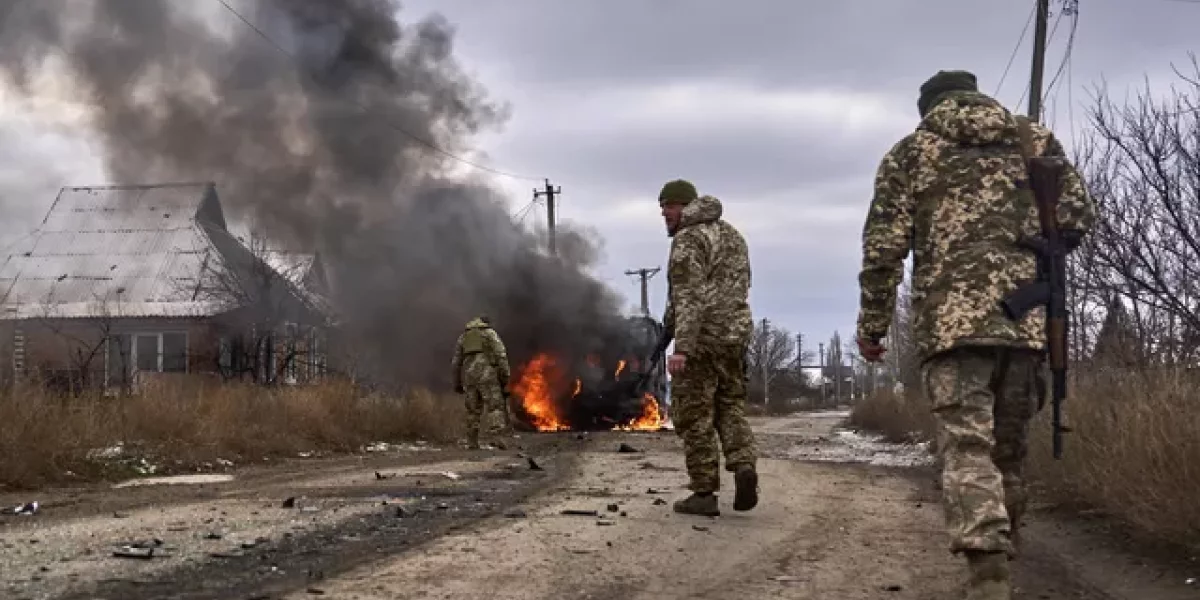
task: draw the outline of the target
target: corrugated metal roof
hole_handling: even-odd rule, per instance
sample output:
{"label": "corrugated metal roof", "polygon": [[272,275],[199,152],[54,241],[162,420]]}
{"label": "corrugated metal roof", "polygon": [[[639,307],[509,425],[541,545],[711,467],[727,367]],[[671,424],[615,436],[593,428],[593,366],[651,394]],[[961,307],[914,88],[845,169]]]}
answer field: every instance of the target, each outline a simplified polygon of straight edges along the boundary
{"label": "corrugated metal roof", "polygon": [[315,260],[315,254],[282,251],[267,251],[262,254],[265,262],[272,268],[298,286],[303,286],[304,281],[313,265]]}
{"label": "corrugated metal roof", "polygon": [[212,233],[227,235],[221,210],[212,184],[168,184],[156,186],[118,186],[63,188],[40,228],[16,249],[0,269],[0,301],[4,306],[0,319],[51,317],[144,316],[206,316],[228,308],[197,293],[205,268],[219,252],[212,242]]}

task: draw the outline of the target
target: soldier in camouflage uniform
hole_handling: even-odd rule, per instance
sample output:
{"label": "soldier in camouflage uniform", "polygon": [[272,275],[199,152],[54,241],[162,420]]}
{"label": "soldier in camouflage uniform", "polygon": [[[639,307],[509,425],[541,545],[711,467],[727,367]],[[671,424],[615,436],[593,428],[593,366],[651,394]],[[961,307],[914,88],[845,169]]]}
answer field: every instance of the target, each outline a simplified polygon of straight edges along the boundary
{"label": "soldier in camouflage uniform", "polygon": [[499,336],[491,327],[487,317],[480,317],[469,321],[457,342],[452,361],[453,382],[457,393],[465,394],[467,413],[468,443],[471,449],[479,449],[480,421],[485,415],[489,422],[487,428],[492,435],[509,430],[506,391],[511,374],[505,346]]}
{"label": "soldier in camouflage uniform", "polygon": [[672,419],[685,447],[685,462],[693,495],[674,504],[675,512],[711,516],[720,515],[716,493],[720,486],[720,454],[723,446],[727,470],[734,473],[735,491],[734,510],[750,511],[758,502],[755,439],[744,414],[747,394],[745,356],[753,326],[748,300],[751,277],[747,245],[741,234],[722,218],[722,203],[710,196],[699,197],[693,184],[677,179],[663,186],[659,199],[671,244],[668,272],[669,297],[663,324],[674,333],[674,352],[668,359],[668,369],[672,376]]}
{"label": "soldier in camouflage uniform", "polygon": [[[922,119],[915,132],[900,140],[884,157],[876,174],[874,195],[863,231],[863,264],[860,276],[861,300],[857,336],[863,358],[879,360],[885,349],[879,344],[888,329],[905,260],[910,250],[914,255],[913,292],[914,327],[922,368],[922,382],[937,422],[937,445],[942,464],[943,504],[953,552],[966,554],[971,570],[967,598],[971,600],[1008,600],[1011,596],[1008,562],[1017,549],[1015,534],[1027,502],[1022,467],[1027,450],[1028,423],[1045,401],[1043,309],[1036,309],[1016,324],[1006,318],[998,304],[1004,295],[1036,276],[1036,255],[1016,245],[1018,236],[1041,234],[1023,155],[1064,157],[1063,148],[1048,129],[1015,115],[977,89],[975,75],[964,71],[940,71],[922,85],[918,106]],[[1095,209],[1077,170],[1067,168],[1056,218],[1070,248],[1076,247],[1095,223]]]}

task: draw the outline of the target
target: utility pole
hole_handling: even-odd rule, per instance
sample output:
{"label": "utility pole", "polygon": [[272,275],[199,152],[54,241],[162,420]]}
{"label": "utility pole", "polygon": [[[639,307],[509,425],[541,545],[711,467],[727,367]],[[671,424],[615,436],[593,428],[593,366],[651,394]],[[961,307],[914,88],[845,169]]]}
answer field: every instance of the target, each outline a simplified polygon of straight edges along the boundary
{"label": "utility pole", "polygon": [[1036,11],[1036,19],[1032,58],[1030,91],[1028,109],[1028,117],[1035,122],[1040,122],[1041,118],[1043,83],[1045,56],[1050,0],[1038,0]]}
{"label": "utility pole", "polygon": [[[766,352],[767,348],[765,344],[760,350],[760,355],[759,357],[763,384],[764,402],[764,406],[770,406],[769,393],[768,368],[766,357]],[[765,341],[769,341],[769,319],[763,318],[761,323]]]}
{"label": "utility pole", "polygon": [[826,385],[825,381],[826,373],[826,365],[824,343],[819,343],[819,350],[821,397],[821,407],[824,408],[827,402],[826,393]]}
{"label": "utility pole", "polygon": [[650,314],[648,294],[648,280],[660,272],[661,267],[654,268],[643,268],[625,271],[625,274],[631,276],[638,276],[640,280],[641,302],[641,310],[644,315],[649,316]]}
{"label": "utility pole", "polygon": [[561,194],[561,187],[555,187],[551,185],[549,179],[545,179],[544,190],[539,190],[535,187],[533,191],[535,201],[544,196],[546,200],[548,227],[548,244],[551,255],[557,256],[556,243],[556,228],[555,205],[556,195]]}

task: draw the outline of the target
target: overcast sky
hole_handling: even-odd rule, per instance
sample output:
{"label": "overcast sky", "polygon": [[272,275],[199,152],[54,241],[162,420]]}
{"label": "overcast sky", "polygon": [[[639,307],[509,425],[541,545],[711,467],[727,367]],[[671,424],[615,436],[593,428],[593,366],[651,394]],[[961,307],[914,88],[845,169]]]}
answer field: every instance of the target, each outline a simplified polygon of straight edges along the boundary
{"label": "overcast sky", "polygon": [[[479,140],[488,165],[525,176],[547,177],[562,188],[560,219],[593,227],[604,238],[604,259],[597,274],[636,303],[639,289],[625,269],[664,266],[669,245],[656,204],[657,189],[667,180],[683,176],[724,202],[727,219],[742,230],[749,243],[754,271],[753,312],[804,336],[810,349],[837,329],[849,340],[856,313],[861,224],[870,199],[872,178],[881,154],[916,125],[917,86],[937,69],[968,69],[978,74],[982,90],[994,93],[1035,1],[855,0],[812,2],[773,0],[412,0],[404,4],[408,22],[436,9],[457,25],[456,55],[495,97],[511,103],[512,118],[501,132]],[[1179,0],[1089,0],[1082,6],[1071,67],[1049,95],[1050,121],[1069,146],[1068,90],[1075,103],[1076,126],[1081,128],[1088,89],[1103,78],[1119,92],[1149,76],[1155,86],[1172,83],[1171,63],[1184,64],[1197,45],[1200,4]],[[7,221],[9,231],[40,217],[54,197],[52,185],[91,183],[102,177],[98,164],[63,163],[69,146],[76,161],[88,150],[71,140],[69,127],[47,132],[38,121],[8,111],[0,131],[0,185],[25,180],[31,195]],[[997,97],[1016,108],[1029,76],[1031,26]],[[530,201],[534,181],[499,178],[516,213]],[[1053,36],[1047,62],[1047,82],[1059,67],[1070,28],[1065,18]],[[658,275],[651,284],[652,311],[662,312],[666,275]],[[26,145],[1,143],[13,139],[34,139]],[[540,206],[527,219],[546,219]]]}

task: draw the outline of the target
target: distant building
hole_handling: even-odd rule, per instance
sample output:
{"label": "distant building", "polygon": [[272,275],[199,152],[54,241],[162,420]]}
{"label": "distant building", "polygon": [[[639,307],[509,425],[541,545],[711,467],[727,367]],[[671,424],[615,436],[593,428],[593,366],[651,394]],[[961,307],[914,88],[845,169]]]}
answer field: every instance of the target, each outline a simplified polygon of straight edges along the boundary
{"label": "distant building", "polygon": [[316,256],[257,253],[230,233],[213,183],[63,188],[39,228],[17,244],[0,269],[0,343],[6,383],[35,376],[50,385],[74,391],[97,387],[112,390],[135,388],[154,378],[165,379],[191,373],[270,383],[298,383],[320,377],[327,367],[324,349],[329,310],[323,300],[325,276]]}

